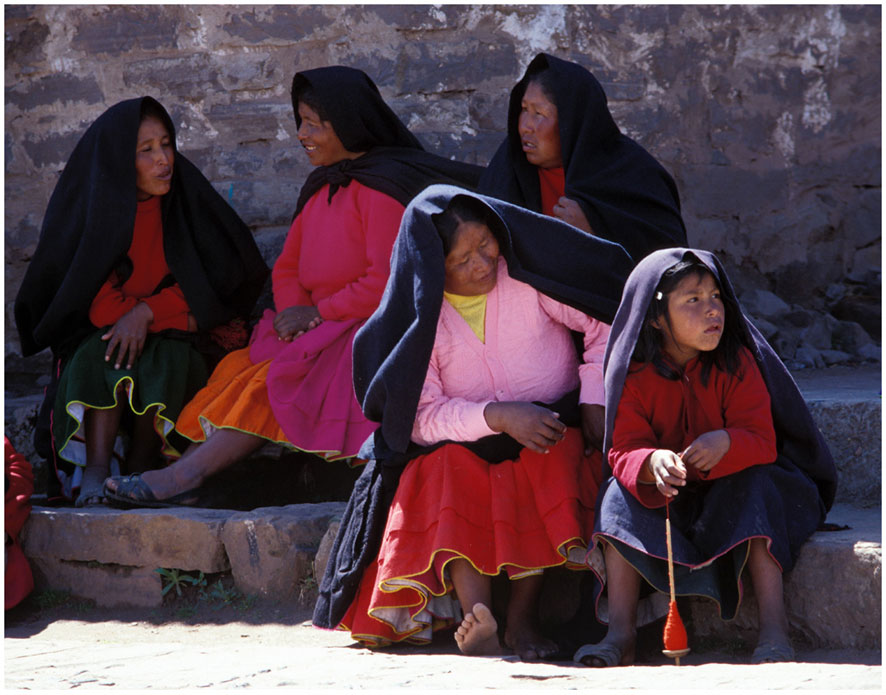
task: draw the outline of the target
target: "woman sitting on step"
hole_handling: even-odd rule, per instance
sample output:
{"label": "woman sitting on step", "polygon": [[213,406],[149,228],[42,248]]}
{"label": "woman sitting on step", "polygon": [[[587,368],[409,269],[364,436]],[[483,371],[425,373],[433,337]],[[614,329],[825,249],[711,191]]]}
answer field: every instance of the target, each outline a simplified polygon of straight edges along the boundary
{"label": "woman sitting on step", "polygon": [[[77,143],[54,190],[45,215],[39,243],[16,299],[15,316],[25,356],[50,346],[54,359],[52,382],[40,411],[36,440],[38,453],[54,462],[58,481],[50,479],[50,498],[60,483],[62,495],[80,505],[101,503],[103,482],[110,473],[145,471],[161,464],[164,457],[176,457],[187,443],[172,430],[183,405],[205,384],[208,371],[204,354],[218,358],[238,334],[223,324],[249,316],[268,272],[249,229],[194,165],[176,149],[175,129],[167,111],[151,97],[121,101],[99,117]],[[245,326],[240,326],[240,345],[246,342]],[[125,453],[121,433],[129,437]]]}
{"label": "woman sitting on step", "polygon": [[[347,628],[357,640],[376,646],[404,640],[428,642],[434,630],[460,622],[454,639],[467,655],[501,654],[510,649],[525,660],[549,657],[558,647],[539,630],[537,604],[545,568],[564,565],[576,569],[589,540],[601,464],[599,448],[603,421],[601,364],[611,316],[631,262],[621,246],[582,234],[568,225],[509,204],[449,186],[433,186],[416,198],[406,210],[392,260],[392,274],[381,306],[357,336],[354,353],[355,386],[367,415],[382,424],[360,454],[372,460],[357,482],[322,582],[314,619],[316,626]],[[492,579],[501,572],[512,581],[501,646],[492,606]],[[572,330],[583,335],[577,352]]]}
{"label": "woman sitting on step", "polygon": [[315,168],[300,192],[289,234],[272,272],[275,310],[267,310],[255,330],[249,347],[229,354],[177,420],[175,429],[193,442],[183,457],[169,467],[140,476],[112,477],[106,482],[105,493],[115,504],[152,507],[194,503],[197,488],[209,477],[239,461],[268,441],[333,459],[351,458],[376,426],[364,417],[353,394],[351,363],[352,338],[379,303],[390,269],[390,256],[405,204],[423,187],[435,181],[476,184],[481,169],[427,153],[385,102],[372,80],[360,70],[337,66],[298,72],[293,79],[291,97],[300,143]]}
{"label": "woman sitting on step", "polygon": [[621,244],[636,262],[655,249],[686,245],[686,233],[681,215],[677,187],[672,177],[653,156],[635,141],[621,133],[608,108],[606,96],[598,80],[583,66],[542,53],[534,58],[511,93],[507,121],[507,135],[487,167],[480,184],[481,192],[562,220],[590,234]]}

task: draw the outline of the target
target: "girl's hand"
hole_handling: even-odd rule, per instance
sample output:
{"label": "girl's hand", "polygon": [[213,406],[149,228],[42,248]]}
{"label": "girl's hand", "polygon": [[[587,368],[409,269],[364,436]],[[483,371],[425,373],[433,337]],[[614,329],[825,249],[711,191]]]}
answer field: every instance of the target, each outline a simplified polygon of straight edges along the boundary
{"label": "girl's hand", "polygon": [[585,456],[589,456],[594,449],[602,451],[605,425],[605,409],[603,405],[595,404],[585,404],[580,404],[581,422],[581,428],[585,446],[584,452]]}
{"label": "girl's hand", "polygon": [[692,442],[681,454],[681,458],[686,465],[690,465],[698,471],[705,473],[711,470],[723,457],[728,451],[731,445],[731,440],[727,431],[722,429],[705,433]]}
{"label": "girl's hand", "polygon": [[142,352],[148,331],[148,327],[153,320],[153,312],[145,302],[138,302],[134,307],[117,321],[100,339],[108,341],[108,345],[105,355],[105,362],[110,361],[114,351],[118,349],[115,365],[115,369],[119,369],[127,356],[126,363],[126,369],[132,369],[135,362]]}
{"label": "girl's hand", "polygon": [[652,475],[653,480],[659,492],[666,497],[675,497],[679,492],[677,488],[685,485],[687,473],[685,466],[679,455],[672,451],[664,449],[652,451],[649,457],[647,465]]}
{"label": "girl's hand", "polygon": [[554,206],[553,211],[554,216],[590,234],[594,234],[591,226],[583,210],[577,202],[562,195]]}
{"label": "girl's hand", "polygon": [[197,332],[198,326],[195,318],[193,314],[189,313],[187,314],[188,326],[187,330],[190,332]]}
{"label": "girl's hand", "polygon": [[567,429],[559,419],[559,414],[548,409],[529,402],[491,402],[484,408],[484,416],[490,428],[497,432],[505,432],[524,446],[538,453],[548,453],[550,447],[562,440]]}
{"label": "girl's hand", "polygon": [[323,321],[316,306],[291,306],[277,313],[273,324],[279,339],[289,342],[316,327]]}

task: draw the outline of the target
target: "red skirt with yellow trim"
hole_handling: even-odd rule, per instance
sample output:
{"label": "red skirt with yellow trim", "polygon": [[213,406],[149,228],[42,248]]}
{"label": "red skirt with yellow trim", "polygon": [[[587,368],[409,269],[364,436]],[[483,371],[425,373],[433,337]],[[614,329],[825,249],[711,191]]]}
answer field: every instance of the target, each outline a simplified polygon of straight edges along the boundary
{"label": "red skirt with yellow trim", "polygon": [[565,438],[544,455],[523,449],[519,458],[491,465],[459,444],[447,444],[410,462],[405,468],[390,509],[378,558],[365,571],[355,599],[338,628],[350,630],[353,638],[374,647],[400,641],[427,643],[434,630],[451,625],[462,617],[445,565],[457,557],[466,559],[481,573],[492,576],[504,571],[512,579],[564,564],[573,569],[588,569],[583,560],[594,526],[594,508],[601,475],[600,452],[584,457],[581,431],[570,427]]}

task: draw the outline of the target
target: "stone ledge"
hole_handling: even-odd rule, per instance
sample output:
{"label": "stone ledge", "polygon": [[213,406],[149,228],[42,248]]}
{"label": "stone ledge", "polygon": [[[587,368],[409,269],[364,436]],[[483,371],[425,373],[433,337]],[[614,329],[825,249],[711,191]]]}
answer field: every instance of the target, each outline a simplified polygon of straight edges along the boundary
{"label": "stone ledge", "polygon": [[103,507],[84,509],[35,507],[22,533],[24,551],[35,567],[38,588],[65,590],[79,597],[94,599],[100,605],[158,606],[162,601],[160,576],[153,572],[158,567],[210,573],[230,571],[238,588],[245,594],[287,602],[299,598],[299,582],[312,575],[312,561],[331,522],[340,516],[346,504],[339,502],[262,508],[247,512],[195,508],[116,510]]}
{"label": "stone ledge", "polygon": [[[794,568],[785,578],[785,600],[793,637],[801,643],[814,647],[860,649],[879,649],[881,645],[881,576],[882,572],[880,510],[855,508],[840,504],[833,507],[827,521],[852,527],[844,531],[815,533],[803,547]],[[716,604],[708,599],[694,598],[689,600],[692,639],[738,643],[751,650],[757,638],[757,608],[750,582],[745,579],[745,596],[735,621],[727,623],[719,619]]]}

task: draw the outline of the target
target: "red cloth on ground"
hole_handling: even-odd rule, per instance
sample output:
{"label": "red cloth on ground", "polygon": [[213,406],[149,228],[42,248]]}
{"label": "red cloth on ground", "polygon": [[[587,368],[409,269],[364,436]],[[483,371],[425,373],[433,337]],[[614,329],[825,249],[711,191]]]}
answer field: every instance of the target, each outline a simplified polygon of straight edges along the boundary
{"label": "red cloth on ground", "polygon": [[5,436],[5,478],[6,482],[5,501],[5,611],[21,602],[33,589],[34,584],[31,569],[19,543],[18,536],[31,511],[30,498],[34,491],[32,465],[15,449],[9,439]]}
{"label": "red cloth on ground", "polygon": [[[643,505],[651,508],[665,506],[665,497],[652,485],[638,484],[638,478],[649,455],[656,449],[667,449],[680,453],[700,435],[725,428],[730,437],[730,448],[721,460],[703,477],[708,480],[724,477],[754,465],[772,463],[777,456],[769,393],[758,367],[749,350],[741,348],[739,378],[713,368],[706,386],[701,382],[701,365],[696,357],[686,365],[682,379],[670,380],[660,375],[652,365],[631,364],[615,419],[612,444],[607,458],[615,476]],[[697,479],[701,476],[689,466],[689,479]]]}
{"label": "red cloth on ground", "polygon": [[170,272],[164,254],[161,196],[154,196],[148,200],[138,203],[132,239],[128,254],[133,263],[133,273],[121,287],[113,287],[118,278],[114,272],[102,286],[91,304],[89,315],[90,321],[98,328],[114,324],[140,301],[149,305],[155,317],[147,330],[154,333],[171,328],[188,331],[188,319],[189,307],[177,283],[154,294],[155,289]]}
{"label": "red cloth on ground", "polygon": [[546,215],[554,217],[553,210],[554,205],[558,202],[559,198],[565,195],[565,170],[561,167],[557,168],[549,169],[538,168],[539,181],[542,204],[542,212]]}
{"label": "red cloth on ground", "polygon": [[379,558],[366,569],[356,597],[339,627],[351,630],[353,637],[372,645],[404,640],[427,643],[433,630],[452,623],[458,614],[453,608],[454,599],[445,595],[453,589],[444,566],[452,559],[465,558],[482,573],[495,576],[502,568],[514,579],[528,571],[566,564],[576,569],[586,569],[582,562],[593,526],[595,501],[601,474],[600,452],[585,458],[582,435],[577,428],[570,428],[565,438],[544,455],[524,449],[518,459],[491,465],[458,444],[448,444],[407,464],[391,506]]}

